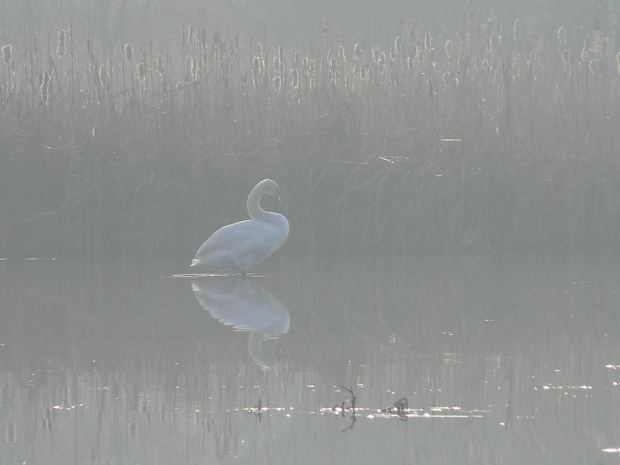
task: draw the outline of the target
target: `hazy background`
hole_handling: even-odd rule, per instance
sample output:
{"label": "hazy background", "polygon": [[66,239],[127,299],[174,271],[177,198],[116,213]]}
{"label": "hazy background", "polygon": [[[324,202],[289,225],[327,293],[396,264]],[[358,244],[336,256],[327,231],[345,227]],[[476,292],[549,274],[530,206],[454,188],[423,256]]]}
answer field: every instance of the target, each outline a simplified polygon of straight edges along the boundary
{"label": "hazy background", "polygon": [[42,36],[48,32],[55,34],[55,27],[68,27],[70,19],[75,30],[93,37],[99,42],[112,46],[120,40],[133,41],[144,46],[150,40],[162,44],[170,40],[177,41],[181,28],[190,24],[198,24],[211,30],[218,28],[223,31],[240,33],[257,40],[285,41],[289,45],[315,39],[320,31],[319,18],[327,17],[333,33],[359,40],[369,45],[384,45],[392,40],[403,18],[411,18],[419,29],[435,31],[443,21],[450,28],[459,27],[465,16],[472,15],[484,20],[491,16],[497,16],[507,23],[519,18],[530,28],[545,29],[550,35],[561,25],[592,26],[596,8],[604,8],[611,14],[618,6],[615,0],[565,2],[560,0],[440,0],[432,2],[387,0],[383,2],[342,0],[330,1],[201,1],[193,0],[178,2],[164,1],[116,0],[88,1],[43,1],[27,0],[6,2],[0,24],[4,40],[36,29]]}
{"label": "hazy background", "polygon": [[507,1],[371,2],[161,2],[118,1],[30,1],[5,3],[0,20],[0,43],[3,47],[0,106],[0,254],[4,256],[109,256],[128,255],[189,257],[215,228],[245,217],[246,194],[261,178],[272,177],[282,186],[284,205],[264,204],[287,215],[293,230],[284,250],[315,253],[326,250],[473,250],[612,247],[618,244],[620,192],[619,152],[620,57],[616,57],[617,2]]}

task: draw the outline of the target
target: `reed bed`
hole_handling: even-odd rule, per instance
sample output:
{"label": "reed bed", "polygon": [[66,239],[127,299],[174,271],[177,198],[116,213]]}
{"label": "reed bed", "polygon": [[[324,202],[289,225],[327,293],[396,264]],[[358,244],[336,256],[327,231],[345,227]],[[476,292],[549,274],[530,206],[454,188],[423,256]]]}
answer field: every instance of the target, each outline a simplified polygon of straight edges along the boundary
{"label": "reed bed", "polygon": [[35,32],[26,40],[4,43],[0,74],[0,256],[74,255],[95,258],[119,256],[190,256],[214,228],[245,217],[245,197],[255,182],[267,176],[278,181],[283,190],[284,206],[265,205],[285,212],[293,229],[285,249],[311,253],[336,250],[403,251],[418,249],[514,249],[610,247],[618,244],[620,192],[619,141],[620,55],[616,55],[599,20],[589,31],[570,27],[525,34],[519,20],[507,25],[496,18],[480,21],[465,17],[460,30],[421,31],[405,20],[390,46],[376,47],[333,36],[326,24],[322,36],[296,48],[190,26],[179,32],[181,39],[169,49],[150,41],[144,48],[125,41],[104,54],[90,37],[74,37],[69,28],[59,30],[55,39],[43,41]]}

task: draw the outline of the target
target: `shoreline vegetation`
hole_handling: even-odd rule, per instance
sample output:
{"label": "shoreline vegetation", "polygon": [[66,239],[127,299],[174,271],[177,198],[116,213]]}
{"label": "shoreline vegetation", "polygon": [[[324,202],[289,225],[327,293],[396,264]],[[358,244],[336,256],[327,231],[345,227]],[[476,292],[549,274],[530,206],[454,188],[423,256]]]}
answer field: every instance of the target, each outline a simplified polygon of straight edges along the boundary
{"label": "shoreline vegetation", "polygon": [[495,17],[485,21],[464,18],[461,31],[419,30],[404,20],[390,47],[373,47],[331,36],[326,18],[321,38],[297,47],[250,41],[233,34],[189,26],[171,49],[120,43],[108,54],[100,51],[95,40],[74,37],[70,28],[58,30],[56,37],[44,40],[35,33],[1,44],[0,85],[0,256],[160,257],[187,256],[188,264],[197,247],[218,227],[245,218],[246,193],[259,179],[272,178],[280,184],[284,203],[263,205],[288,216],[292,234],[283,250],[314,253],[340,251],[486,250],[617,247],[620,222],[620,57],[598,18],[590,30],[567,27],[525,35],[519,20],[505,25]]}

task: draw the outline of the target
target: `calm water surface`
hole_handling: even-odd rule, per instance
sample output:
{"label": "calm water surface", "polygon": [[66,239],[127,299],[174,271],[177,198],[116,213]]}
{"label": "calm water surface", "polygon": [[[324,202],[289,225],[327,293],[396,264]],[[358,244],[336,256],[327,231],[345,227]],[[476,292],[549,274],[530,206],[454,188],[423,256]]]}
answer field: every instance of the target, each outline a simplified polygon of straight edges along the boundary
{"label": "calm water surface", "polygon": [[302,259],[271,258],[249,278],[188,276],[185,264],[116,262],[94,265],[56,261],[0,260],[0,428],[0,464],[193,464],[216,463],[279,464],[301,463],[490,464],[547,464],[618,463],[620,443],[620,261],[613,257],[548,259],[451,256],[385,260],[363,259],[311,263]]}

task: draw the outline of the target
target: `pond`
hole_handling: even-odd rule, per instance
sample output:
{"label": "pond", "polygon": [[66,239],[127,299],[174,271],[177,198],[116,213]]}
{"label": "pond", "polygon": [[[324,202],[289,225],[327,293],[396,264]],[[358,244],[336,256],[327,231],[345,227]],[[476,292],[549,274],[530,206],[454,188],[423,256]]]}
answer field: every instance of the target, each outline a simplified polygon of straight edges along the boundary
{"label": "pond", "polygon": [[0,453],[1,464],[202,464],[206,463],[275,464],[352,463],[444,464],[463,463],[547,464],[616,463],[620,449],[620,264],[613,255],[548,257],[446,255],[415,257],[366,257],[319,259],[272,257],[246,278],[190,275],[185,263],[119,261],[93,264],[58,260],[0,260],[0,426],[4,431]]}

